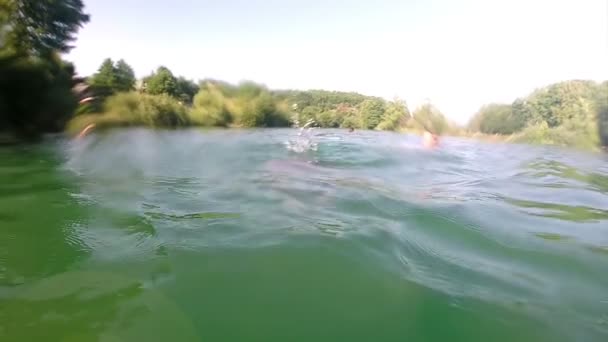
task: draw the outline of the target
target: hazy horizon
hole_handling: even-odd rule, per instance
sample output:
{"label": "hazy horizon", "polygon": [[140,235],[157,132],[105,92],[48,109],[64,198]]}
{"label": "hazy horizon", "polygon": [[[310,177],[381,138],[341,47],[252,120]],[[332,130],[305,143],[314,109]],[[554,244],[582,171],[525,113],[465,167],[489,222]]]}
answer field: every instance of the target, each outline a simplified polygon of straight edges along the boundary
{"label": "hazy horizon", "polygon": [[220,2],[177,0],[171,2],[155,0],[142,3],[134,0],[84,1],[92,20],[80,31],[73,51],[65,57],[74,62],[80,76],[95,73],[104,58],[124,59],[133,67],[138,78],[145,76],[161,65],[167,66],[175,73],[195,80],[213,78],[233,82],[247,79],[262,83],[273,89],[321,89],[358,92],[388,98],[399,96],[413,108],[430,99],[450,119],[463,124],[482,104],[493,102],[509,102],[547,84],[567,79],[589,79],[598,81],[608,79],[608,1],[584,0],[494,1],[470,0],[455,2],[444,0],[424,2],[379,0],[372,3],[357,1],[328,4],[318,0],[300,1],[244,1],[232,0]]}

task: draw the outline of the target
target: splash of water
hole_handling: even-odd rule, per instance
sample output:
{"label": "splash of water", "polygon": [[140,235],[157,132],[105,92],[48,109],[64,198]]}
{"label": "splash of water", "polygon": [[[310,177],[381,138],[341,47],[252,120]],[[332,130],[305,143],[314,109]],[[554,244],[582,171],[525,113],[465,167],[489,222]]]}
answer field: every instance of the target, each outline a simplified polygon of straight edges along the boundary
{"label": "splash of water", "polygon": [[299,129],[297,136],[291,139],[286,142],[286,146],[290,151],[298,153],[303,153],[309,151],[316,151],[318,146],[314,139],[314,126],[315,122],[313,119],[309,119],[304,125],[300,127],[300,123],[298,119],[294,119],[294,123],[293,128]]}

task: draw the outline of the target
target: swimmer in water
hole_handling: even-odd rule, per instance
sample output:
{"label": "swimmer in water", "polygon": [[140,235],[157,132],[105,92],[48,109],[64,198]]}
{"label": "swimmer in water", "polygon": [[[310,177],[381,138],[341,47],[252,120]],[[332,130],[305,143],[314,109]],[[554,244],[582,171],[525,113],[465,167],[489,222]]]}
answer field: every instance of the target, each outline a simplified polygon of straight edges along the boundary
{"label": "swimmer in water", "polygon": [[354,128],[350,127],[352,128],[348,128],[350,129],[348,130],[350,133],[354,132]]}
{"label": "swimmer in water", "polygon": [[424,147],[429,149],[433,149],[437,147],[439,143],[439,139],[437,135],[428,131],[427,129],[423,134],[423,138],[422,143]]}

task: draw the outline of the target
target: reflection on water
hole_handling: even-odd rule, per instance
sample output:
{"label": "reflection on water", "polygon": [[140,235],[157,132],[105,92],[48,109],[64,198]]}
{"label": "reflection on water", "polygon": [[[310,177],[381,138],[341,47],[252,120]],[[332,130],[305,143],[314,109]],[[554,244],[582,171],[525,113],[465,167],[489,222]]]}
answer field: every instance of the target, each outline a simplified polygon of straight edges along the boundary
{"label": "reflection on water", "polygon": [[532,162],[527,167],[535,171],[532,175],[539,178],[554,177],[557,179],[572,180],[582,183],[593,190],[605,193],[608,193],[608,176],[606,175],[594,172],[584,172],[560,162],[552,160],[541,160],[543,161]]}
{"label": "reflection on water", "polygon": [[0,151],[0,341],[262,340],[437,341],[604,341],[608,335],[608,163],[603,156],[542,147],[480,143],[447,137],[439,150],[430,151],[419,148],[417,137],[376,132],[313,131],[304,126],[302,130],[184,131],[117,130],[76,141],[48,140],[45,145]]}
{"label": "reflection on water", "polygon": [[530,201],[510,199],[506,198],[505,201],[518,207],[539,210],[528,211],[528,214],[543,216],[545,217],[578,222],[592,221],[599,222],[608,219],[608,210],[604,210],[581,206],[571,206],[558,204]]}

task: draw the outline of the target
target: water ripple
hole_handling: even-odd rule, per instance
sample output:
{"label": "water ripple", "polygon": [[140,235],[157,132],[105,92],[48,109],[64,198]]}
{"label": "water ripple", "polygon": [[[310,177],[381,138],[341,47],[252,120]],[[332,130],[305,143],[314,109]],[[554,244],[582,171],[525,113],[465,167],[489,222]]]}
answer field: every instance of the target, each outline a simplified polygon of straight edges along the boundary
{"label": "water ripple", "polygon": [[[45,179],[48,166],[32,166],[22,175],[20,166],[0,168],[0,176],[15,181],[0,186],[0,222],[11,227],[0,234],[0,286],[59,271],[49,266],[60,264],[64,254],[51,252],[60,245],[84,257],[63,268],[91,265],[109,268],[135,264],[134,273],[157,269],[157,262],[182,271],[164,270],[162,286],[184,288],[171,271],[186,279],[213,260],[228,259],[240,253],[254,253],[251,260],[277,250],[285,255],[307,250],[302,267],[293,269],[274,280],[277,284],[299,276],[311,283],[322,275],[325,265],[337,261],[318,257],[330,251],[366,270],[362,273],[395,277],[450,298],[459,310],[472,310],[479,302],[538,319],[570,339],[587,340],[607,336],[608,240],[608,162],[598,155],[570,152],[544,147],[478,143],[462,139],[445,139],[439,152],[417,148],[417,137],[374,132],[312,131],[299,135],[295,130],[162,132],[142,130],[122,130],[77,142],[56,146],[64,161],[52,172],[63,172],[60,179]],[[18,228],[37,225],[44,221],[9,209],[21,207],[39,195],[40,203],[62,214],[50,217],[51,223],[62,227],[60,236],[45,236],[33,243],[33,235]],[[11,263],[17,252],[4,247],[17,241],[25,245],[49,244],[41,267]],[[290,260],[278,256],[250,266],[277,270]],[[328,279],[346,269],[335,269],[322,276]],[[153,275],[145,283],[157,285]],[[245,267],[235,273],[244,275]],[[222,272],[216,269],[209,276]]]}

